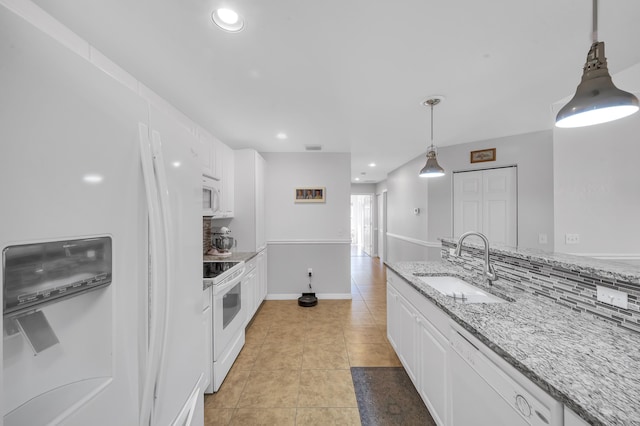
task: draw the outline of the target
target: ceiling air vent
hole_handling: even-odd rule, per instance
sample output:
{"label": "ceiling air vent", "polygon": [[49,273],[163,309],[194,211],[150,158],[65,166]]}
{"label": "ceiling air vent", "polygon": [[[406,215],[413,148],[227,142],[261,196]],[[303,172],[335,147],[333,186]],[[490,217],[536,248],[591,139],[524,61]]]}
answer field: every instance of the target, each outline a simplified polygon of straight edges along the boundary
{"label": "ceiling air vent", "polygon": [[322,145],[305,145],[305,150],[308,151],[321,151],[322,149]]}

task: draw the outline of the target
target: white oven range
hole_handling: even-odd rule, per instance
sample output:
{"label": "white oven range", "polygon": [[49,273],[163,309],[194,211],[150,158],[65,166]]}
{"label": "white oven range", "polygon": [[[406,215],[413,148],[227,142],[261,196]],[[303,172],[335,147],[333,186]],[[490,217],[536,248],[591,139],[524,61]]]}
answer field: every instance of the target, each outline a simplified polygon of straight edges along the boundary
{"label": "white oven range", "polygon": [[218,390],[243,346],[245,341],[245,332],[244,325],[247,313],[242,301],[242,281],[244,277],[245,266],[243,261],[205,261],[203,269],[203,279],[206,284],[212,284],[212,320],[213,362],[212,375],[209,387],[205,392],[212,393]]}

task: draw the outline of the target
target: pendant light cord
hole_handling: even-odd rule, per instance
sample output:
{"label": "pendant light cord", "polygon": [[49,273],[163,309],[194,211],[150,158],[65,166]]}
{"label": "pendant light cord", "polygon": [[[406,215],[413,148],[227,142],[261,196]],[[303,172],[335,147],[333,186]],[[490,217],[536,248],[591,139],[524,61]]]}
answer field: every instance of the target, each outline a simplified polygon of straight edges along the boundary
{"label": "pendant light cord", "polygon": [[592,42],[595,43],[598,41],[598,0],[593,0],[592,27]]}
{"label": "pendant light cord", "polygon": [[431,131],[430,135],[431,139],[431,148],[433,148],[433,111],[434,107],[433,103],[430,104],[431,114]]}

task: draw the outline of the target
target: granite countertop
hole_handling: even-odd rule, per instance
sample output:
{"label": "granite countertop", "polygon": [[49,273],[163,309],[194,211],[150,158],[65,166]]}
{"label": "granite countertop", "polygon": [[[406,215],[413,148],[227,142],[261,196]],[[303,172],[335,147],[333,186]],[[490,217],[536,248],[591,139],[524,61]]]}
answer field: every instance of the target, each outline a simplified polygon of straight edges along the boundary
{"label": "granite countertop", "polygon": [[256,252],[232,252],[231,256],[226,257],[222,257],[213,255],[209,255],[207,254],[203,255],[203,262],[222,261],[242,261],[247,262],[259,254]]}
{"label": "granite countertop", "polygon": [[[487,286],[482,278],[474,273],[447,262],[393,262],[385,264],[449,315],[453,319],[549,394],[569,407],[589,423],[596,425],[640,425],[640,335],[567,308],[541,297],[518,290],[499,280],[491,287]],[[509,303],[493,304],[465,304],[453,301],[422,282],[414,273],[434,275],[454,275],[496,294],[513,300]]]}

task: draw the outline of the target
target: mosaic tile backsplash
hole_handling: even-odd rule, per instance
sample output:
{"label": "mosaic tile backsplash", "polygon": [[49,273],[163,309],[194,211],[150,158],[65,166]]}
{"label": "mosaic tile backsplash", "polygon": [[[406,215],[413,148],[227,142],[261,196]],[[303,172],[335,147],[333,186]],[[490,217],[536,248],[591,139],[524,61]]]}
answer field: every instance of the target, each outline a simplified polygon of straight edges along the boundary
{"label": "mosaic tile backsplash", "polygon": [[[571,264],[569,256],[561,255],[563,261],[553,261],[557,254],[543,254],[527,255],[526,251],[520,250],[516,253],[510,254],[506,249],[496,250],[491,248],[491,261],[498,275],[498,279],[519,289],[551,300],[570,309],[610,322],[629,330],[640,333],[640,285],[638,281],[640,270],[634,275],[634,270],[622,265],[609,265],[605,262],[583,258],[576,258],[575,266]],[[462,256],[458,257],[450,255],[449,249],[457,247],[453,240],[443,240],[441,254],[443,259],[466,269],[480,272],[484,270],[483,249],[467,245],[465,240]],[[628,293],[628,309],[623,309],[597,301],[596,285],[603,286]]]}

